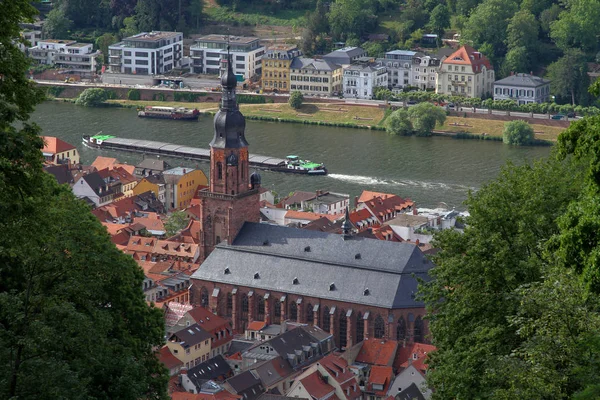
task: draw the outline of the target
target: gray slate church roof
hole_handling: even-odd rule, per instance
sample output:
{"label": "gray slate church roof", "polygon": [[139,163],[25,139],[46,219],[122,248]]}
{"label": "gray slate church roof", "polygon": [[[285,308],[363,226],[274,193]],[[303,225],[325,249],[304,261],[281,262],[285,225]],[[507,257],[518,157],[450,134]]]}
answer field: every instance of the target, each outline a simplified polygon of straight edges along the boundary
{"label": "gray slate church roof", "polygon": [[418,285],[417,278],[428,280],[427,271],[434,266],[415,245],[404,243],[399,243],[356,237],[344,240],[342,235],[263,224],[246,222],[232,244],[223,243],[218,245],[197,271],[191,277],[196,279],[282,292],[302,296],[315,297],[390,309],[423,307],[423,303],[415,300]]}

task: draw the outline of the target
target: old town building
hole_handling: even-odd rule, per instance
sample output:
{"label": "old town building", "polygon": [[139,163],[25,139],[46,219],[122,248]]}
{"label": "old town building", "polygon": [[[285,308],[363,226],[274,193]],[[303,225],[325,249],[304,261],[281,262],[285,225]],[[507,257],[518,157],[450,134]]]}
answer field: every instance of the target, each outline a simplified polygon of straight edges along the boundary
{"label": "old town building", "polygon": [[520,105],[531,103],[544,103],[550,99],[550,81],[530,74],[518,73],[509,76],[494,83],[494,100],[514,100]]}
{"label": "old town building", "polygon": [[491,95],[495,78],[493,67],[489,60],[480,52],[468,45],[464,45],[445,59],[438,70],[436,81],[436,93],[450,95],[454,95],[475,98],[482,98]]}
{"label": "old town building", "polygon": [[300,56],[301,52],[295,47],[281,47],[271,48],[266,51],[262,58],[262,86],[264,91],[289,92],[290,84],[290,67],[292,60],[296,57]]}
{"label": "old town building", "polygon": [[427,279],[427,272],[432,266],[420,250],[412,244],[367,239],[351,235],[351,226],[349,222],[343,225],[344,234],[340,235],[264,224],[246,223],[232,242],[219,244],[192,277],[191,301],[195,304],[208,302],[210,311],[231,319],[234,330],[241,333],[249,323],[258,320],[276,324],[289,320],[318,326],[332,334],[339,349],[349,347],[365,338],[386,338],[422,342],[426,339],[427,327],[423,322],[424,304],[416,299],[417,278]]}
{"label": "old town building", "polygon": [[293,91],[299,91],[305,95],[314,95],[331,96],[337,94],[342,91],[342,67],[339,65],[324,59],[320,59],[300,57],[296,57],[290,64],[290,89]]}

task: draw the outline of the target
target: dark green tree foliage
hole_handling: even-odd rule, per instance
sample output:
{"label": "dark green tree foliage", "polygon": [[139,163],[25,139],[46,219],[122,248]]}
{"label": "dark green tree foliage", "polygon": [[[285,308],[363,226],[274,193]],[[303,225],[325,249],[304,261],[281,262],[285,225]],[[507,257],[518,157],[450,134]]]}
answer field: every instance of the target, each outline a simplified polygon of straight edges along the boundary
{"label": "dark green tree foliage", "polygon": [[292,92],[289,98],[288,103],[292,108],[298,110],[302,106],[304,99],[303,94],[299,91],[296,91]]}
{"label": "dark green tree foliage", "polygon": [[[559,303],[550,304],[543,294],[554,281],[543,282],[543,276],[551,276],[553,255],[545,252],[546,242],[560,232],[557,221],[581,192],[583,179],[580,165],[567,160],[560,162],[552,159],[529,166],[506,166],[498,178],[470,196],[466,203],[470,213],[464,234],[448,229],[435,236],[435,245],[442,250],[434,259],[436,266],[432,271],[433,281],[421,287],[429,311],[432,340],[439,350],[430,355],[428,381],[435,389],[434,397],[438,399],[459,398],[469,399],[514,398],[543,399],[564,397],[556,394],[577,392],[578,368],[587,366],[587,360],[575,360],[563,365],[564,350],[557,350],[558,341],[553,342],[555,333],[567,336],[572,322],[568,319],[552,320],[554,314],[566,305]],[[590,324],[577,338],[564,343],[575,355],[584,336],[591,333],[594,326]],[[581,293],[574,292],[573,298],[563,299],[572,308],[584,302]],[[564,280],[563,285],[577,285],[574,281]],[[543,342],[555,344],[544,349]],[[559,372],[546,373],[554,368]]]}
{"label": "dark green tree foliage", "polygon": [[589,84],[589,78],[587,74],[587,66],[584,54],[578,50],[570,49],[558,60],[548,66],[548,76],[551,80],[552,93],[556,95],[564,98],[572,104],[578,103],[583,105],[587,105],[588,93],[587,88]]}
{"label": "dark green tree foliage", "polygon": [[534,139],[534,131],[532,127],[526,122],[522,120],[513,120],[505,123],[503,131],[503,142],[506,144],[516,145],[518,146],[523,145],[527,145],[532,143]]}
{"label": "dark green tree foliage", "polygon": [[111,244],[108,234],[86,205],[75,198],[68,187],[59,187],[53,178],[42,170],[41,140],[38,127],[28,122],[28,116],[42,99],[42,93],[25,78],[29,62],[11,40],[19,36],[19,22],[31,21],[36,11],[27,0],[0,2],[0,73],[3,77],[0,89],[0,369],[0,398],[39,399],[67,398],[72,399],[166,399],[167,372],[155,357],[153,348],[162,344],[163,327],[162,312],[146,305],[142,291],[143,273],[132,258],[122,253]]}
{"label": "dark green tree foliage", "polygon": [[391,134],[394,135],[410,136],[413,132],[413,128],[411,123],[409,119],[407,110],[403,109],[399,109],[395,111],[386,119],[385,124],[386,131]]}
{"label": "dark green tree foliage", "polygon": [[109,96],[106,90],[101,88],[87,88],[77,97],[76,104],[85,106],[90,107],[94,107],[99,106],[105,103]]}
{"label": "dark green tree foliage", "polygon": [[45,37],[50,38],[62,39],[68,37],[69,31],[73,25],[73,21],[68,18],[65,13],[60,7],[56,7],[51,10],[48,14],[43,26],[43,30]]}
{"label": "dark green tree foliage", "polygon": [[450,27],[450,12],[446,6],[442,4],[438,4],[431,13],[429,22],[430,28],[432,32],[438,35],[438,45],[442,44],[441,43],[441,38],[442,38],[446,28]]}
{"label": "dark green tree foliage", "polygon": [[373,3],[368,0],[337,0],[330,5],[329,20],[331,34],[337,39],[346,39],[350,33],[359,37],[375,26],[376,20],[373,8]]}
{"label": "dark green tree foliage", "polygon": [[413,127],[414,132],[418,136],[431,136],[437,124],[442,125],[446,119],[446,115],[443,109],[428,102],[423,102],[408,109],[408,115]]}

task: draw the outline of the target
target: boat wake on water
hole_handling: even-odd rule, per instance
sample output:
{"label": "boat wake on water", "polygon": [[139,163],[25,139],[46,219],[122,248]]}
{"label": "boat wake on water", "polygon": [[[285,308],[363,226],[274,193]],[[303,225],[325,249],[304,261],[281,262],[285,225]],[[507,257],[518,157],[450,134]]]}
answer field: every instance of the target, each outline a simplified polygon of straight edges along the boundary
{"label": "boat wake on water", "polygon": [[328,177],[338,180],[361,185],[381,185],[413,187],[419,187],[427,189],[440,189],[465,191],[472,190],[476,192],[477,188],[459,184],[444,183],[438,182],[430,182],[406,179],[400,179],[396,180],[356,175],[333,174],[329,173]]}

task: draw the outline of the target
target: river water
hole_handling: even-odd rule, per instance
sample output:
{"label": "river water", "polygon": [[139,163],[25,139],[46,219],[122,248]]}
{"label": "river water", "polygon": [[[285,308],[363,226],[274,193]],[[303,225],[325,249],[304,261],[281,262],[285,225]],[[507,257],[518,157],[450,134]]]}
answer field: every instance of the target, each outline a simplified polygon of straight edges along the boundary
{"label": "river water", "polygon": [[[285,195],[294,190],[314,191],[319,189],[350,194],[357,197],[363,189],[397,194],[414,200],[421,207],[436,207],[442,202],[458,209],[465,209],[462,204],[470,190],[476,190],[495,176],[506,162],[522,163],[546,156],[550,153],[550,147],[513,147],[490,141],[460,140],[443,137],[420,138],[391,136],[384,132],[359,129],[320,127],[298,124],[247,121],[246,134],[251,153],[282,158],[290,154],[296,154],[302,158],[325,163],[330,173],[326,176],[308,176],[261,171],[263,186]],[[135,109],[107,108],[86,108],[67,103],[46,102],[38,106],[31,119],[42,127],[44,135],[56,136],[78,147],[82,163],[90,164],[99,155],[114,157],[120,161],[135,164],[142,159],[141,155],[114,151],[90,149],[81,145],[81,135],[101,132],[121,137],[145,139],[207,148],[213,134],[212,117],[204,116],[198,122],[176,121],[138,118]],[[180,160],[170,160],[172,166],[199,166],[208,176],[208,163],[197,163]]]}

